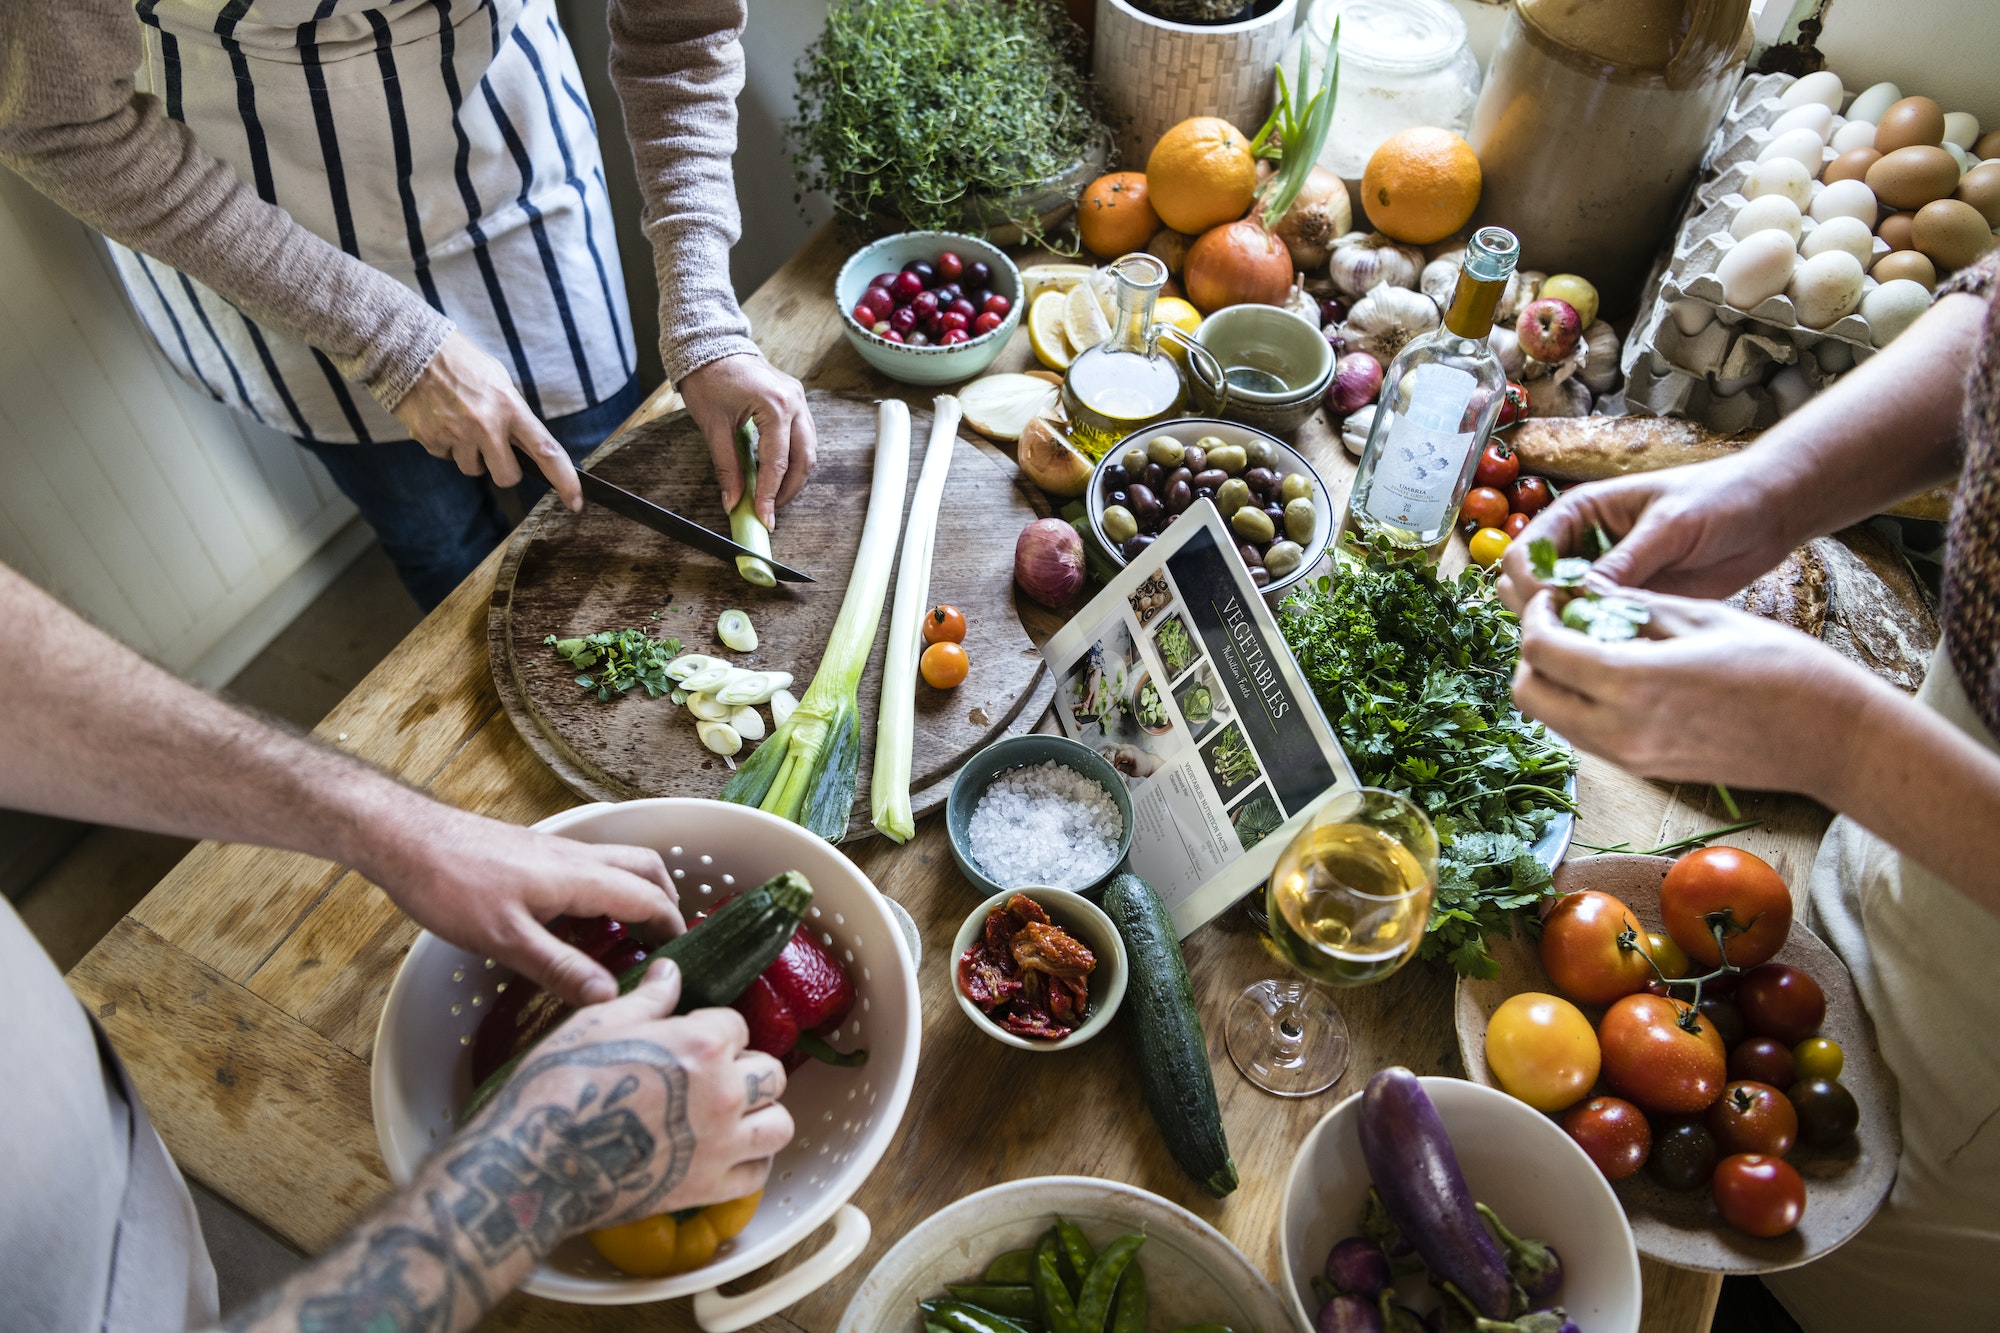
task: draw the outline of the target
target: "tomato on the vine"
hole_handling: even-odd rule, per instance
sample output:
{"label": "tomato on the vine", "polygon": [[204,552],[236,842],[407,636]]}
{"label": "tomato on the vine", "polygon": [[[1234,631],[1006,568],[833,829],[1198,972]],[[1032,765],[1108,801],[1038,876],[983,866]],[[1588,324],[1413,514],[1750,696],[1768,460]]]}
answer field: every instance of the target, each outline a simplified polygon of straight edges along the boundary
{"label": "tomato on the vine", "polygon": [[1496,423],[1496,428],[1508,426],[1526,417],[1529,407],[1529,395],[1522,385],[1509,381],[1504,388],[1502,405]]}
{"label": "tomato on the vine", "polygon": [[1711,970],[1722,961],[1713,930],[1719,924],[1730,964],[1746,969],[1767,961],[1779,951],[1790,931],[1793,901],[1781,877],[1767,862],[1736,847],[1714,846],[1688,853],[1670,867],[1659,890],[1664,928],[1695,962]]}
{"label": "tomato on the vine", "polygon": [[1636,916],[1616,897],[1592,889],[1557,897],[1544,922],[1539,956],[1544,970],[1561,993],[1583,1004],[1604,1005],[1643,989],[1654,974],[1643,949],[1644,935]]}
{"label": "tomato on the vine", "polygon": [[1575,1006],[1557,996],[1526,991],[1510,997],[1495,1010],[1488,1024],[1484,1054],[1501,1089],[1537,1110],[1551,1112],[1563,1109],[1583,1098],[1597,1078],[1601,1061],[1598,1040],[1586,1018]]}
{"label": "tomato on the vine", "polygon": [[1705,993],[1698,1006],[1701,1017],[1711,1023],[1726,1049],[1733,1048],[1749,1034],[1742,1012],[1731,997],[1720,995],[1710,995]]}
{"label": "tomato on the vine", "polygon": [[1553,489],[1545,478],[1534,476],[1521,476],[1506,491],[1512,511],[1533,516],[1554,502],[1555,496]]}
{"label": "tomato on the vine", "polygon": [[1799,1120],[1793,1104],[1777,1088],[1761,1082],[1744,1080],[1730,1083],[1706,1115],[1705,1122],[1723,1154],[1762,1153],[1780,1157],[1789,1152],[1798,1136]]}
{"label": "tomato on the vine", "polygon": [[1520,462],[1506,441],[1489,440],[1481,455],[1474,474],[1474,485],[1501,489],[1512,483],[1520,473]]}
{"label": "tomato on the vine", "polygon": [[1580,1103],[1564,1114],[1560,1124],[1609,1181],[1623,1180],[1637,1173],[1646,1162],[1653,1146],[1651,1129],[1643,1113],[1633,1104],[1620,1098],[1599,1096]]}
{"label": "tomato on the vine", "polygon": [[1655,1114],[1693,1114],[1706,1110],[1721,1093],[1726,1081],[1726,1051],[1713,1023],[1702,1019],[1683,1001],[1642,993],[1618,999],[1607,1011],[1598,1029],[1604,1079],[1615,1092]]}
{"label": "tomato on the vine", "polygon": [[1785,964],[1766,963],[1744,973],[1734,999],[1750,1032],[1794,1045],[1816,1032],[1824,1020],[1826,1008],[1824,992],[1815,979],[1802,970]]}
{"label": "tomato on the vine", "polygon": [[1726,1157],[1717,1164],[1711,1184],[1716,1207],[1727,1224],[1753,1236],[1769,1238],[1783,1235],[1795,1229],[1805,1207],[1805,1185],[1797,1170],[1779,1158],[1763,1154],[1745,1153]]}
{"label": "tomato on the vine", "polygon": [[1479,486],[1468,491],[1461,506],[1461,519],[1475,528],[1500,528],[1509,515],[1508,501],[1500,491],[1491,487]]}

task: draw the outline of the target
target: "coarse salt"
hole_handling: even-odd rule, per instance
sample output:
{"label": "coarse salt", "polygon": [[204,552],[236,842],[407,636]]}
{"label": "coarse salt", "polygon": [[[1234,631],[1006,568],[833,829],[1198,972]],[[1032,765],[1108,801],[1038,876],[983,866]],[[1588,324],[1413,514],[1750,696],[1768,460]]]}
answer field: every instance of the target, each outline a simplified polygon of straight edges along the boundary
{"label": "coarse salt", "polygon": [[1008,889],[1034,884],[1076,890],[1088,887],[1114,866],[1124,831],[1122,815],[1110,793],[1099,782],[1056,761],[1007,770],[995,778],[978,800],[967,826],[967,840],[972,857],[988,878]]}

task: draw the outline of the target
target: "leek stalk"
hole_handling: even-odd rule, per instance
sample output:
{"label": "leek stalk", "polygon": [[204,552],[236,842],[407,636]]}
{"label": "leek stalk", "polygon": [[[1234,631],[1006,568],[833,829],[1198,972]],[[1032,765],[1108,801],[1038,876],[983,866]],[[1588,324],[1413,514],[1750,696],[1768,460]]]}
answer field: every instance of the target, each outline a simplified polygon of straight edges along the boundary
{"label": "leek stalk", "polygon": [[939,508],[962,414],[960,400],[949,394],[935,398],[933,423],[902,542],[879,711],[870,794],[873,826],[899,844],[915,833],[909,785],[911,779],[917,663],[922,647],[922,618],[927,606]]}
{"label": "leek stalk", "polygon": [[897,399],[878,403],[878,437],[869,504],[849,585],[812,683],[794,711],[731,777],[721,793],[724,800],[757,807],[807,827],[832,843],[844,834],[856,791],[860,745],[857,691],[879,626],[900,530],[909,469],[910,425],[907,406]]}
{"label": "leek stalk", "polygon": [[[767,557],[772,554],[768,530],[755,513],[754,498],[758,474],[755,454],[756,430],[754,423],[747,421],[737,428],[734,439],[741,484],[740,498],[729,514],[732,538],[738,544]],[[768,588],[776,585],[775,573],[766,561],[750,555],[737,555],[736,564],[740,576],[751,585]]]}

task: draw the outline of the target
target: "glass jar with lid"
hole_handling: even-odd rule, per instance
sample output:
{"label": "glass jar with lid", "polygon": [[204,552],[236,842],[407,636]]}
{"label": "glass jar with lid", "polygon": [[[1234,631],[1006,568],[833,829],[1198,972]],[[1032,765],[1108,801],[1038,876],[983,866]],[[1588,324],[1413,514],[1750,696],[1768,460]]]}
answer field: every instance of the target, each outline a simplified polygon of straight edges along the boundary
{"label": "glass jar with lid", "polygon": [[1282,66],[1288,80],[1295,77],[1302,49],[1307,57],[1309,89],[1317,87],[1337,16],[1340,20],[1340,70],[1333,122],[1318,164],[1346,180],[1359,180],[1374,150],[1393,133],[1419,126],[1441,127],[1463,135],[1469,127],[1481,86],[1481,68],[1469,49],[1464,19],[1446,0],[1318,0],[1287,46]]}

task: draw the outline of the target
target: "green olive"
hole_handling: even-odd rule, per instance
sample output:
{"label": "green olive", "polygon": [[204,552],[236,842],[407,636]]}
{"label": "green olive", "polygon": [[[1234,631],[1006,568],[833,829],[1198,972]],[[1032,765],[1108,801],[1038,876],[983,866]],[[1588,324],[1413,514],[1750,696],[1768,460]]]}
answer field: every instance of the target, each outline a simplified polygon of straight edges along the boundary
{"label": "green olive", "polygon": [[1248,464],[1245,450],[1240,446],[1219,443],[1206,449],[1208,467],[1214,469],[1219,469],[1233,476],[1242,473]]}
{"label": "green olive", "polygon": [[1150,461],[1145,449],[1135,446],[1125,451],[1121,458],[1121,463],[1133,479],[1137,479],[1143,472]]}
{"label": "green olive", "polygon": [[1290,501],[1284,505],[1284,524],[1286,536],[1293,541],[1302,544],[1311,540],[1315,526],[1316,512],[1312,499],[1301,497]]}
{"label": "green olive", "polygon": [[1286,577],[1296,570],[1303,557],[1303,548],[1298,542],[1281,540],[1273,543],[1264,553],[1264,566],[1274,579]]}
{"label": "green olive", "polygon": [[1161,435],[1152,438],[1146,445],[1146,452],[1149,459],[1165,467],[1171,468],[1180,465],[1186,453],[1185,445],[1171,436]]}
{"label": "green olive", "polygon": [[1301,473],[1287,473],[1282,480],[1280,490],[1281,501],[1287,504],[1300,499],[1310,499],[1312,495],[1312,484],[1310,478]]}
{"label": "green olive", "polygon": [[1225,519],[1233,517],[1240,509],[1252,502],[1248,484],[1239,478],[1232,477],[1224,481],[1217,489],[1214,500],[1219,511]]}
{"label": "green olive", "polygon": [[1274,449],[1270,442],[1259,438],[1253,438],[1243,446],[1248,467],[1275,467],[1278,460]]}
{"label": "green olive", "polygon": [[1124,506],[1114,504],[1104,510],[1101,523],[1102,531],[1107,539],[1115,544],[1124,542],[1138,533],[1138,523],[1132,512]]}
{"label": "green olive", "polygon": [[1212,453],[1216,448],[1226,447],[1226,441],[1218,436],[1211,435],[1200,437],[1196,442],[1196,447],[1200,448],[1206,453]]}
{"label": "green olive", "polygon": [[[1247,504],[1233,512],[1230,518],[1231,526],[1239,536],[1246,540],[1259,543],[1271,541],[1275,535],[1275,527],[1269,515],[1260,508]],[[1268,567],[1268,552],[1265,560]]]}

